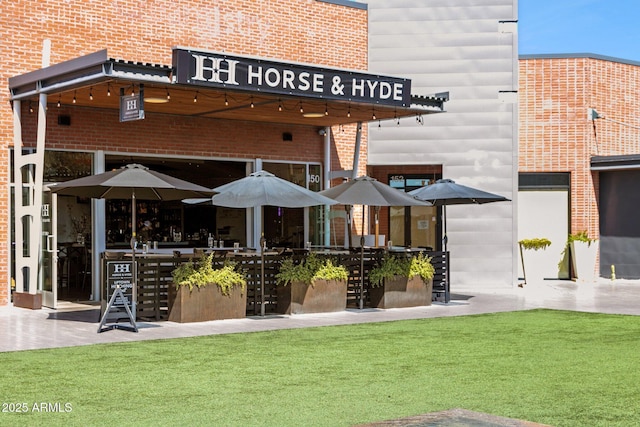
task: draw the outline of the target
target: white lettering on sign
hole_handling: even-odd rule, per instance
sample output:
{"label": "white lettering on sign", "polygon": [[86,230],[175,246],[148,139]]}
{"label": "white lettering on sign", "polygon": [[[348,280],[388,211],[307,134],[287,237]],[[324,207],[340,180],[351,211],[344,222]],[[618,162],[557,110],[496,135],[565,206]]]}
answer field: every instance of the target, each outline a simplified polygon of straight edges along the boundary
{"label": "white lettering on sign", "polygon": [[401,83],[395,83],[383,82],[361,79],[354,79],[352,81],[352,96],[356,97],[376,99],[391,99],[394,101],[402,101],[403,95],[403,88]]}
{"label": "white lettering on sign", "polygon": [[[192,55],[195,60],[195,75],[191,77],[193,80],[202,81],[208,81],[217,83],[221,83],[233,85],[238,85],[236,78],[236,67],[239,61],[200,55]],[[211,76],[210,78],[205,77],[205,71],[210,72]],[[224,75],[225,79],[221,79],[221,75]]]}
{"label": "white lettering on sign", "polygon": [[126,101],[126,110],[128,111],[137,110],[137,99],[130,99]]}

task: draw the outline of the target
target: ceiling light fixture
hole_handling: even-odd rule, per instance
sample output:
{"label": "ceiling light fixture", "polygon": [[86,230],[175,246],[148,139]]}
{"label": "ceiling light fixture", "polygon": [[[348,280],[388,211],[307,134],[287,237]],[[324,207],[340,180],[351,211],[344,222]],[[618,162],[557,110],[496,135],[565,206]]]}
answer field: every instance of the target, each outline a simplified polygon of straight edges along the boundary
{"label": "ceiling light fixture", "polygon": [[157,104],[168,103],[169,101],[169,99],[164,97],[145,97],[144,99],[145,103]]}
{"label": "ceiling light fixture", "polygon": [[308,118],[318,118],[323,117],[326,115],[322,112],[310,112],[306,113],[303,113],[303,117]]}

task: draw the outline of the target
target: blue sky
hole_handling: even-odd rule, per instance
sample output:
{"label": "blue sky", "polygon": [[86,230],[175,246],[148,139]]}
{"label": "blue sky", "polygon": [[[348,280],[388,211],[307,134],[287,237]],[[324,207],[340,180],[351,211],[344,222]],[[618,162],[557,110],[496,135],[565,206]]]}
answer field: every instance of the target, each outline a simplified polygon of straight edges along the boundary
{"label": "blue sky", "polygon": [[570,53],[591,53],[636,61],[640,61],[640,0],[518,0],[519,54]]}

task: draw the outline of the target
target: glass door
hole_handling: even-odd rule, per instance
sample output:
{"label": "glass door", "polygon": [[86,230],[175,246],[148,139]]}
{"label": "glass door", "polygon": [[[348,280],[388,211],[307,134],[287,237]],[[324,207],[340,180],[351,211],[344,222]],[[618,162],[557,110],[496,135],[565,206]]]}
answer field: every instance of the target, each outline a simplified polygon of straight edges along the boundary
{"label": "glass door", "polygon": [[57,227],[57,195],[47,190],[43,191],[42,206],[42,245],[39,269],[39,288],[42,292],[42,302],[43,306],[51,308],[57,308],[57,282],[58,268],[57,237],[56,233]]}

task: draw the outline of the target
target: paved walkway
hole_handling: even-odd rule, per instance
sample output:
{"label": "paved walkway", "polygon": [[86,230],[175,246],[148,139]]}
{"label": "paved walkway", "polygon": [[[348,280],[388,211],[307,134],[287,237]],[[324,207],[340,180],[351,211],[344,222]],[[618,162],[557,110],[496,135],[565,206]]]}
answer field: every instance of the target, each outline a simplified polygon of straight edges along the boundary
{"label": "paved walkway", "polygon": [[640,281],[617,280],[613,282],[603,279],[597,283],[576,283],[569,281],[547,281],[543,283],[511,288],[480,289],[454,287],[451,303],[435,303],[431,306],[400,309],[366,309],[362,310],[352,309],[336,313],[293,315],[273,315],[197,323],[181,324],[170,322],[138,322],[139,333],[116,329],[98,334],[99,308],[89,305],[65,304],[59,309],[28,310],[11,306],[0,307],[0,351],[11,351],[119,342],[271,330],[414,319],[545,308],[607,313],[640,315]]}

